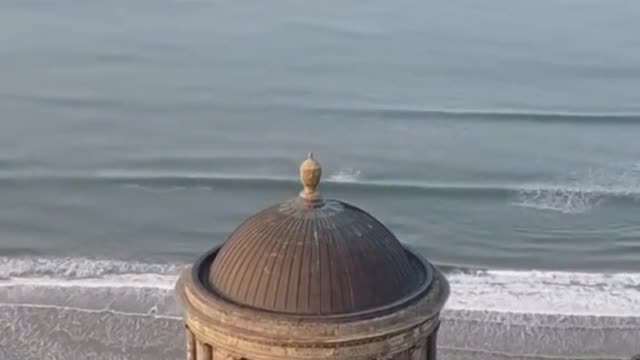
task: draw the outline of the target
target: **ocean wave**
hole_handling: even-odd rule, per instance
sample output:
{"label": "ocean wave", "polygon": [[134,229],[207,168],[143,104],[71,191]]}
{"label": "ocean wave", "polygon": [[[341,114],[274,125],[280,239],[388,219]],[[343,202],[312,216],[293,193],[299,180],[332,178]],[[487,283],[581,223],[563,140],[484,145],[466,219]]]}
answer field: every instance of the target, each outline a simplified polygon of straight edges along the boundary
{"label": "ocean wave", "polygon": [[602,203],[607,197],[620,198],[628,198],[635,201],[640,195],[631,189],[618,189],[614,190],[600,187],[566,189],[568,188],[544,188],[540,187],[531,189],[523,189],[517,193],[517,200],[513,201],[512,205],[525,208],[530,208],[539,210],[560,212],[566,214],[581,214],[590,210],[594,207]]}
{"label": "ocean wave", "polygon": [[337,172],[332,174],[328,177],[328,181],[339,183],[354,183],[359,181],[361,173],[361,171],[353,168],[346,168],[340,170]]}
{"label": "ocean wave", "polygon": [[504,311],[515,313],[591,315],[622,316],[638,316],[640,312],[640,273],[591,273],[548,271],[480,270],[472,273],[456,272],[447,275],[451,284],[452,294],[447,308],[462,310]]}
{"label": "ocean wave", "polygon": [[[619,205],[640,203],[640,163],[636,162],[571,173],[548,182],[531,183],[521,182],[483,183],[442,183],[414,180],[373,179],[365,177],[359,169],[345,167],[327,175],[323,185],[330,189],[375,195],[380,194],[407,195],[412,196],[421,194],[453,198],[479,198],[494,199],[518,207],[569,214],[582,214],[605,202],[612,202]],[[0,173],[0,186],[9,187],[48,186],[67,187],[106,186],[113,185],[145,191],[164,193],[168,192],[200,190],[207,191],[222,189],[252,189],[258,187],[265,189],[284,189],[297,186],[299,179],[291,177],[261,176],[230,174],[168,171],[101,170],[92,172],[32,172],[20,174],[16,172]]]}
{"label": "ocean wave", "polygon": [[627,124],[640,124],[640,114],[634,113],[618,113],[614,112],[606,113],[551,112],[519,110],[467,110],[445,109],[426,109],[381,107],[359,108],[345,107],[341,108],[333,107],[315,107],[307,110],[323,114],[340,115],[350,118],[359,117],[372,118],[418,120],[431,120],[435,119],[452,120],[495,121],[519,121],[553,123],[573,123],[610,124],[614,123]]}
{"label": "ocean wave", "polygon": [[323,33],[332,32],[344,36],[356,36],[369,37],[375,35],[379,35],[385,33],[382,29],[368,25],[355,23],[352,21],[347,22],[329,21],[318,21],[314,19],[306,19],[303,18],[299,19],[294,19],[290,24],[302,30],[318,31]]}
{"label": "ocean wave", "polygon": [[[354,169],[345,169],[330,175],[323,183],[330,187],[368,190],[408,191],[449,194],[474,194],[480,196],[488,196],[518,194],[584,194],[617,197],[633,196],[640,199],[640,180],[637,184],[621,185],[603,185],[544,183],[497,183],[493,184],[471,183],[444,183],[396,180],[362,180],[361,171]],[[158,187],[165,187],[177,189],[187,189],[196,188],[211,189],[217,186],[233,186],[237,187],[261,185],[265,187],[287,187],[300,182],[297,178],[287,177],[234,175],[222,174],[190,174],[166,172],[138,172],[134,171],[112,172],[104,171],[99,174],[33,174],[22,176],[17,174],[0,176],[0,184],[26,186],[33,184],[77,185],[95,183],[112,184],[151,189]]]}
{"label": "ocean wave", "polygon": [[589,169],[585,172],[574,174],[570,177],[559,180],[556,185],[536,186],[525,186],[518,193],[517,200],[513,202],[513,205],[541,210],[548,210],[571,214],[579,214],[587,211],[607,200],[616,199],[624,199],[636,202],[640,199],[640,167],[636,164],[609,168],[595,169]]}
{"label": "ocean wave", "polygon": [[[640,273],[597,273],[546,271],[529,271],[452,268],[443,267],[451,284],[451,296],[446,309],[456,310],[507,312],[523,314],[554,314],[624,316],[638,316],[640,312]],[[97,289],[101,288],[153,289],[167,291],[173,288],[179,271],[185,265],[173,264],[157,264],[111,260],[92,260],[84,258],[51,259],[35,258],[11,259],[0,259],[0,288],[15,287],[34,289],[86,288]]]}
{"label": "ocean wave", "polygon": [[131,274],[105,275],[82,278],[39,277],[10,277],[0,281],[0,288],[5,287],[15,287],[17,286],[35,288],[54,288],[58,289],[65,288],[102,288],[115,289],[122,288],[171,290],[174,286],[178,275],[150,273],[145,274]]}
{"label": "ocean wave", "polygon": [[136,277],[138,275],[173,275],[178,274],[183,265],[168,263],[152,263],[136,261],[127,261],[106,259],[74,258],[17,257],[0,256],[0,279],[27,278],[81,279],[103,278],[123,275]]}

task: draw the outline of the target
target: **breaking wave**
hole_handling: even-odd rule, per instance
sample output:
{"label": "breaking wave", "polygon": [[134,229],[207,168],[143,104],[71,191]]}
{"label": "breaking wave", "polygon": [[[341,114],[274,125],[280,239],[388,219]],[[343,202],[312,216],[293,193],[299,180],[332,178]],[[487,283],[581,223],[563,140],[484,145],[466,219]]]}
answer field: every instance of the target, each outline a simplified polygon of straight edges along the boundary
{"label": "breaking wave", "polygon": [[328,180],[338,183],[352,183],[356,182],[360,179],[361,171],[356,169],[350,168],[341,169],[341,170],[329,176]]}
{"label": "breaking wave", "polygon": [[[599,315],[618,316],[637,316],[640,312],[640,273],[593,273],[546,271],[513,271],[442,267],[451,283],[452,295],[448,305],[449,309],[466,310],[485,310],[519,313]],[[97,260],[85,258],[16,258],[0,257],[0,288],[15,287],[44,288],[121,288],[172,289],[179,272],[184,266],[180,264],[163,264],[109,260]]]}
{"label": "breaking wave", "polygon": [[495,121],[519,121],[553,123],[576,123],[580,124],[587,123],[597,125],[606,125],[614,123],[627,124],[640,124],[640,114],[632,113],[594,113],[533,111],[485,110],[425,109],[398,108],[388,107],[353,108],[349,107],[342,108],[319,107],[308,110],[323,114],[343,115],[347,118],[390,119],[423,120],[431,120],[435,119],[452,120]]}
{"label": "breaking wave", "polygon": [[513,202],[514,205],[542,210],[548,210],[571,214],[583,213],[589,210],[605,201],[626,199],[635,202],[640,201],[640,167],[637,163],[630,167],[623,167],[615,169],[607,169],[591,170],[578,174],[573,174],[555,185],[529,186],[524,187],[518,192],[517,200]]}
{"label": "breaking wave", "polygon": [[170,275],[178,274],[183,265],[168,263],[164,264],[133,261],[126,261],[106,259],[76,258],[19,257],[6,257],[0,257],[0,279],[46,278],[63,280],[76,279],[92,279],[113,276],[147,275],[151,274]]}
{"label": "breaking wave", "polygon": [[[420,194],[458,198],[493,198],[505,201],[515,206],[554,211],[573,214],[585,212],[605,201],[612,201],[618,203],[636,203],[640,201],[640,171],[633,169],[623,174],[598,174],[591,173],[579,178],[547,183],[499,183],[493,184],[471,183],[441,183],[417,181],[383,180],[367,179],[363,177],[359,169],[346,168],[328,176],[324,184],[327,188],[344,189],[349,191],[376,194],[390,193],[415,195]],[[32,174],[22,177],[14,174],[0,178],[0,184],[6,187],[15,186],[34,186],[51,185],[65,187],[100,185],[113,185],[149,191],[166,192],[200,189],[200,190],[252,188],[259,185],[263,189],[285,189],[296,185],[299,179],[281,177],[229,175],[212,174],[120,171],[103,171],[98,174]]]}
{"label": "breaking wave", "polygon": [[[540,184],[510,184],[438,183],[415,181],[387,180],[361,180],[361,171],[352,169],[345,169],[329,176],[326,182],[328,186],[336,188],[347,187],[355,191],[360,190],[381,190],[424,192],[435,194],[458,194],[484,196],[518,194],[580,194],[602,196],[640,198],[640,179],[637,185],[616,184],[611,186],[603,185],[538,183]],[[259,185],[285,188],[298,183],[299,179],[281,177],[204,174],[138,173],[140,172],[123,172],[103,173],[97,176],[85,175],[31,175],[27,177],[14,176],[8,177],[0,177],[0,184],[8,186],[12,185],[27,186],[31,184],[53,184],[62,186],[93,183],[112,184],[143,188],[170,187],[187,189],[196,187],[213,188],[219,186],[231,186],[238,187]]]}

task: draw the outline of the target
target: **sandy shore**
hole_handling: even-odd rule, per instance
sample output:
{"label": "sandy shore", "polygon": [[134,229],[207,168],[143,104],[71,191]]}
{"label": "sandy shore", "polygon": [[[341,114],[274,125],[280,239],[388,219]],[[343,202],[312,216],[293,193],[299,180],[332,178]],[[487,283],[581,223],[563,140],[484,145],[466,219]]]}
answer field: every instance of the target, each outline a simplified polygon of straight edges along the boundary
{"label": "sandy shore", "polygon": [[[66,360],[87,359],[122,360],[172,360],[184,358],[182,324],[180,316],[156,314],[141,314],[41,305],[5,305],[0,308],[0,324],[4,324],[0,336],[0,360],[31,360],[54,359]],[[629,359],[632,354],[640,353],[640,318],[522,315],[450,310],[445,313],[439,341],[440,358],[448,360],[553,359]]]}

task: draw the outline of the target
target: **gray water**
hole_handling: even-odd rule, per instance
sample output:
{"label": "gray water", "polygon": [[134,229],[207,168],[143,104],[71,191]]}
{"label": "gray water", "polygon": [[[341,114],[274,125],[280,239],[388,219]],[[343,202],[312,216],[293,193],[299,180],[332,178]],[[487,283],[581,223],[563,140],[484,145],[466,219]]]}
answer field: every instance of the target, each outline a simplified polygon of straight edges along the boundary
{"label": "gray water", "polygon": [[[640,36],[640,2],[610,0],[370,1],[312,2],[288,1],[140,0],[39,1],[6,0],[0,3],[0,275],[3,280],[0,303],[15,311],[40,291],[108,289],[117,278],[131,281],[131,288],[147,291],[167,289],[181,265],[219,242],[250,213],[298,194],[297,167],[308,151],[314,151],[324,167],[323,193],[367,209],[405,242],[448,271],[455,286],[449,309],[457,311],[626,317],[640,312]],[[464,350],[515,357],[524,347],[486,342],[465,350],[445,335],[451,358],[465,358]],[[640,341],[625,344],[602,343],[602,350],[579,355],[618,358],[640,351]],[[43,297],[37,306],[69,306],[69,300]],[[541,355],[569,356],[576,346],[558,355],[542,346]],[[500,332],[487,325],[487,335],[495,340]],[[631,338],[640,338],[637,322],[631,329]],[[73,304],[75,310],[87,307],[88,301]]]}

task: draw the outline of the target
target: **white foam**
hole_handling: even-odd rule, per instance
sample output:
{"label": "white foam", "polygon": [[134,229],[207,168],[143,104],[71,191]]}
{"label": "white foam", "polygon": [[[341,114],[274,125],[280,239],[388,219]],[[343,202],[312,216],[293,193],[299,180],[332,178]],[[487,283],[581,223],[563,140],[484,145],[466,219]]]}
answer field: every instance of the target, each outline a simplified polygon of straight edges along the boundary
{"label": "white foam", "polygon": [[351,183],[356,182],[360,179],[361,171],[356,169],[350,168],[346,168],[339,171],[329,176],[328,180],[333,182],[344,183]]}
{"label": "white foam", "polygon": [[121,274],[177,274],[183,265],[179,264],[164,264],[150,263],[138,261],[127,261],[104,259],[78,258],[45,258],[23,257],[0,257],[0,279],[4,279],[14,277],[45,277],[60,278],[64,279],[69,278],[93,278]]}
{"label": "white foam", "polygon": [[177,275],[155,274],[121,274],[95,278],[86,278],[68,279],[48,277],[37,277],[17,278],[15,277],[4,280],[0,280],[0,287],[13,287],[18,286],[41,287],[64,288],[71,288],[75,287],[84,288],[110,288],[114,289],[123,288],[144,288],[169,290],[173,289],[177,280]]}
{"label": "white foam", "polygon": [[[640,312],[640,273],[619,273],[609,274],[545,271],[478,270],[465,272],[454,272],[447,275],[451,285],[451,296],[446,308],[453,310],[472,310],[536,314],[598,315],[615,316],[638,316]],[[29,291],[52,289],[122,289],[128,293],[139,291],[144,293],[150,290],[173,291],[178,272],[184,265],[151,264],[138,262],[80,259],[0,259],[0,289],[25,289],[21,296],[27,296]]]}
{"label": "white foam", "polygon": [[604,274],[564,272],[487,270],[470,273],[456,273],[447,275],[451,285],[451,297],[447,305],[451,309],[496,311],[503,312],[579,315],[626,316],[638,316],[640,312],[640,273],[626,273]]}
{"label": "white foam", "polygon": [[557,185],[530,185],[522,187],[518,195],[518,200],[513,202],[513,205],[543,210],[547,210],[570,214],[578,214],[586,212],[599,205],[608,197],[629,197],[640,200],[640,169],[636,164],[623,164],[601,169],[589,169],[585,172],[571,174],[565,179],[561,179]]}
{"label": "white foam", "polygon": [[565,214],[581,214],[590,210],[602,201],[601,197],[591,192],[579,191],[551,191],[544,189],[539,189],[534,191],[522,191],[519,195],[519,200],[512,203],[515,206],[540,210],[559,212]]}
{"label": "white foam", "polygon": [[41,309],[64,310],[98,314],[109,313],[114,315],[125,316],[150,317],[160,319],[179,320],[183,317],[169,315],[157,314],[151,311],[146,313],[134,312],[119,311],[107,308],[101,309],[89,309],[81,307],[41,304],[26,304],[0,303],[0,307],[17,308],[37,309]]}

